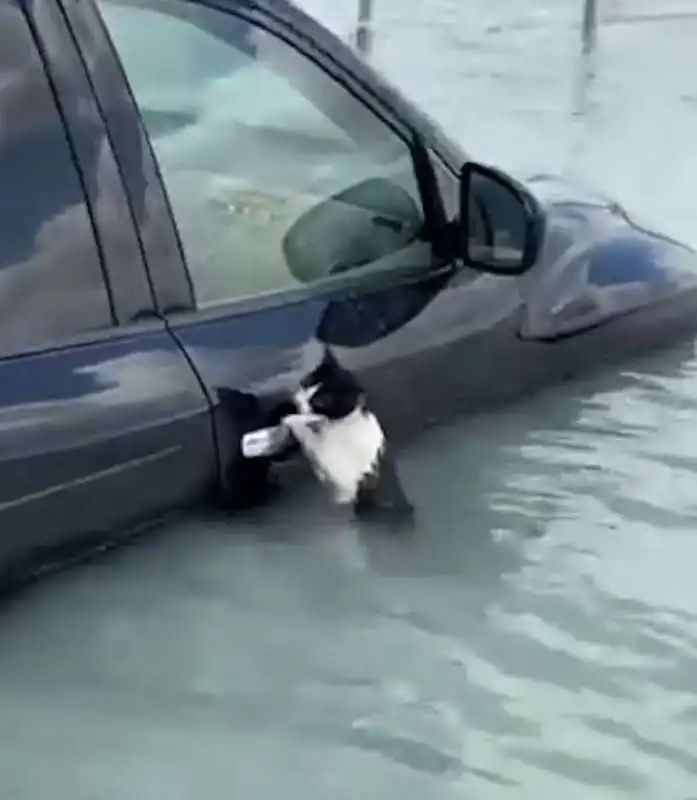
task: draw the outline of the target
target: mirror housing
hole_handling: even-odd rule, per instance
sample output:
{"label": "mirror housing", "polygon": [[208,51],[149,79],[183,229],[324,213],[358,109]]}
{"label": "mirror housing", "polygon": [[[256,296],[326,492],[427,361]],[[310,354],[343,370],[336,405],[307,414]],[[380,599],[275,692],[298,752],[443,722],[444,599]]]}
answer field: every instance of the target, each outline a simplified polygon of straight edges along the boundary
{"label": "mirror housing", "polygon": [[521,275],[535,264],[539,255],[544,226],[544,215],[534,198],[523,186],[501,171],[475,162],[467,162],[462,168],[460,176],[460,215],[457,236],[457,254],[467,267],[483,272],[511,276]]}

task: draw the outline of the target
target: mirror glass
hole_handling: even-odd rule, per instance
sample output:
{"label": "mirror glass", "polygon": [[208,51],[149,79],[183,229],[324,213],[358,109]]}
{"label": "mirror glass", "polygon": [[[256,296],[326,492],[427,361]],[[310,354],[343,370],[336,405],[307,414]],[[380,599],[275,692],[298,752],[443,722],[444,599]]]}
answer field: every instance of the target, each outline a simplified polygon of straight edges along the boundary
{"label": "mirror glass", "polygon": [[483,271],[514,275],[523,273],[534,263],[537,254],[535,245],[536,219],[524,196],[514,183],[498,172],[476,164],[467,164],[463,170],[461,186],[461,207],[466,217],[462,222],[462,256],[467,265]]}

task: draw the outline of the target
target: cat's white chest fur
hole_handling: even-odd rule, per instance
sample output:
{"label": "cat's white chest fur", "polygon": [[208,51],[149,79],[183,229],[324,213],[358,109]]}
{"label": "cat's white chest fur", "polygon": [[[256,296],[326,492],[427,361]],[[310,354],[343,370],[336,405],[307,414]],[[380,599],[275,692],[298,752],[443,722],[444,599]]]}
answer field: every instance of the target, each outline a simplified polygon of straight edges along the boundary
{"label": "cat's white chest fur", "polygon": [[290,429],[302,448],[320,481],[330,486],[336,502],[342,504],[352,503],[355,499],[362,480],[377,466],[385,441],[384,433],[375,415],[362,409],[357,409],[340,420],[333,420],[306,413],[293,414],[286,417],[284,422]]}

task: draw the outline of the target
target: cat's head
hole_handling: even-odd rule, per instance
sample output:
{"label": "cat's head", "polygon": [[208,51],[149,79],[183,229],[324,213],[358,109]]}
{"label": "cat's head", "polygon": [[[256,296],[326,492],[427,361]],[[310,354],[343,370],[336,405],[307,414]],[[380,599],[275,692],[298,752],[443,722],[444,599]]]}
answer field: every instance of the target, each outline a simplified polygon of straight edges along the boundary
{"label": "cat's head", "polygon": [[321,415],[331,420],[342,419],[365,407],[365,393],[362,387],[350,372],[343,368],[327,348],[321,363],[303,378],[293,398],[297,409],[301,413]]}

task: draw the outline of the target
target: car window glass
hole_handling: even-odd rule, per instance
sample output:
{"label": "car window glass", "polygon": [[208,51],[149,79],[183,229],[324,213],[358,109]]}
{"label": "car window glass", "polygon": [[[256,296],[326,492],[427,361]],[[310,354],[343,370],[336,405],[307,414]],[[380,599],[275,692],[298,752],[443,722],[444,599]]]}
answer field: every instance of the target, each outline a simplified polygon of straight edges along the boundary
{"label": "car window glass", "polygon": [[24,14],[12,1],[0,0],[0,356],[22,352],[60,343],[90,331],[111,326],[113,319],[93,229],[80,178],[73,161],[62,121],[57,109],[48,79]]}
{"label": "car window glass", "polygon": [[422,213],[409,147],[393,130],[309,58],[269,32],[234,15],[179,0],[97,0],[148,130],[170,199],[200,307],[317,284],[389,270],[410,271],[428,266],[433,254],[422,233]]}

